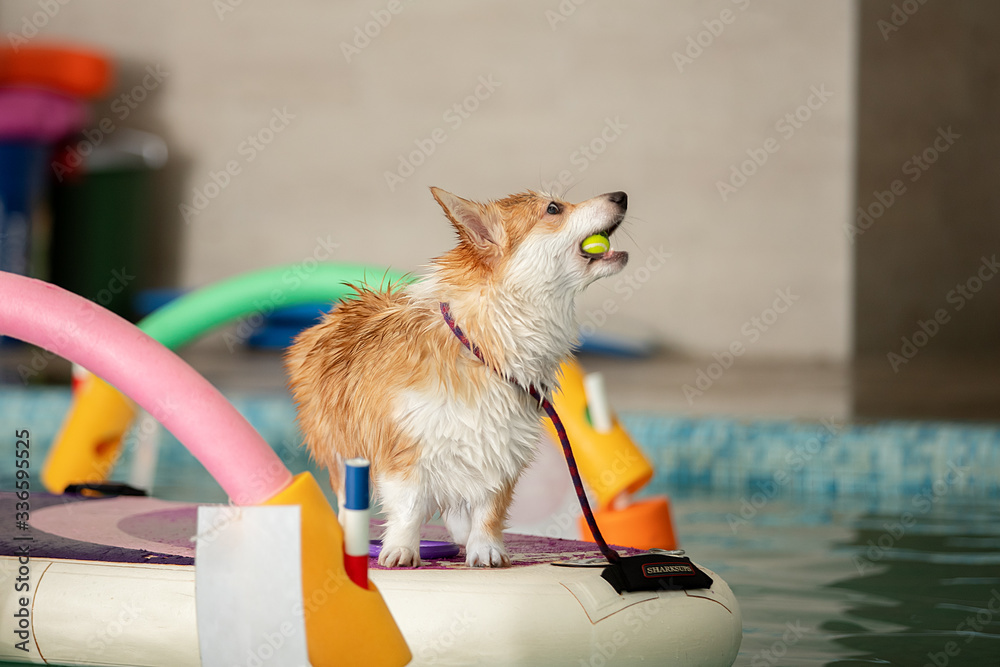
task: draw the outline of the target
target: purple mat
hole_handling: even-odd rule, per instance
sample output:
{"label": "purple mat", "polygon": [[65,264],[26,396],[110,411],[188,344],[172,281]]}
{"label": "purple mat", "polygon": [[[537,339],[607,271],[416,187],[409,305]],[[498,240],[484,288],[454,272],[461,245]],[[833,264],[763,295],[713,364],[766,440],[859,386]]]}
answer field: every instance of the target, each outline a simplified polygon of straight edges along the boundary
{"label": "purple mat", "polygon": [[[506,533],[505,544],[511,556],[513,567],[518,567],[563,560],[602,557],[595,543],[581,541]],[[421,569],[466,569],[465,560],[466,556],[464,546],[456,557],[446,559],[422,560]],[[451,538],[445,527],[436,525],[424,525],[421,530],[421,539],[447,541]],[[383,523],[373,520],[371,530],[372,537],[381,537]],[[643,552],[637,549],[613,547],[623,555],[630,555]],[[369,558],[369,569],[389,569],[378,565],[376,558]]]}
{"label": "purple mat", "polygon": [[[23,545],[28,545],[31,558],[43,558],[143,564],[193,565],[193,543],[190,556],[158,552],[154,549],[133,549],[72,539],[40,530],[32,526],[29,530],[18,530],[14,528],[0,532],[0,555],[15,556]],[[78,521],[85,523],[87,519],[84,505],[114,502],[118,499],[95,499],[76,496],[62,496],[35,492],[30,495],[30,506],[32,513],[47,507],[62,506]],[[17,499],[13,492],[0,492],[0,516],[14,517]],[[192,506],[190,511],[189,536],[194,534],[196,507]],[[168,531],[172,540],[177,538],[176,531]],[[14,538],[30,536],[31,540],[18,540]],[[178,519],[175,515],[170,522],[176,526]]]}
{"label": "purple mat", "polygon": [[[30,500],[32,514],[43,509],[64,506],[63,529],[79,539],[44,531],[33,525],[27,532],[14,529],[0,531],[0,555],[16,556],[20,546],[27,543],[32,557],[124,563],[148,563],[182,565],[194,565],[197,505],[174,505],[164,509],[164,501],[146,498],[114,498],[100,499],[32,493]],[[597,557],[601,554],[594,543],[506,533],[505,540],[514,567],[571,559]],[[447,559],[424,559],[422,569],[462,569],[466,567],[464,547],[457,556]],[[14,517],[16,497],[12,492],[0,492],[0,516]],[[422,528],[422,539],[448,541],[449,536],[444,526],[428,525]],[[381,536],[383,522],[372,520],[371,532],[373,539]],[[117,519],[111,509],[119,506],[129,511]],[[114,543],[110,545],[86,541],[86,535],[101,535],[93,539]],[[382,569],[375,558],[369,558],[370,569]],[[640,550],[616,548],[624,555],[636,553]],[[59,521],[48,519],[45,525],[60,525]],[[32,538],[30,542],[14,539],[28,535]],[[51,510],[38,516],[51,515]],[[145,548],[129,548],[137,544]]]}

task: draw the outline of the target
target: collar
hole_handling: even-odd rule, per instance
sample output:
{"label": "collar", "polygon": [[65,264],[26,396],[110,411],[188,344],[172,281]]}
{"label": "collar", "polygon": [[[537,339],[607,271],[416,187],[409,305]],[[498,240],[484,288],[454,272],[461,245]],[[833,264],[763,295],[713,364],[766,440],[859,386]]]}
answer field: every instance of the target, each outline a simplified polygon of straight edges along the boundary
{"label": "collar", "polygon": [[[486,365],[489,366],[478,346],[474,344],[456,322],[450,308],[450,304],[446,302],[440,302],[440,308],[443,318],[460,342],[482,362]],[[515,385],[522,388],[529,393],[532,397],[541,402],[545,396],[550,393],[548,387],[542,385],[542,389],[540,392],[533,384],[525,387],[515,379],[510,377],[503,373],[500,369],[490,366],[491,369],[501,377]]]}

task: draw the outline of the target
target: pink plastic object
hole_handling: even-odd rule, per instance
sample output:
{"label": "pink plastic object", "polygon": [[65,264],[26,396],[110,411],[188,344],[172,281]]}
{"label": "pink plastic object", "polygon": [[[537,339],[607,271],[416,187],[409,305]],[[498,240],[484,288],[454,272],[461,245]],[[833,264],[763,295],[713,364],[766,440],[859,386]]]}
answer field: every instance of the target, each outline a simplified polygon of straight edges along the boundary
{"label": "pink plastic object", "polygon": [[85,102],[77,98],[46,90],[25,88],[0,88],[0,139],[8,140],[17,139],[37,141],[43,143],[52,143],[78,131],[88,122],[88,107]]}
{"label": "pink plastic object", "polygon": [[291,482],[292,475],[270,447],[219,391],[175,354],[122,318],[92,302],[48,283],[6,272],[0,272],[0,333],[26,341],[82,365],[117,388],[145,409],[178,438],[205,467],[237,505],[257,504],[269,499]]}

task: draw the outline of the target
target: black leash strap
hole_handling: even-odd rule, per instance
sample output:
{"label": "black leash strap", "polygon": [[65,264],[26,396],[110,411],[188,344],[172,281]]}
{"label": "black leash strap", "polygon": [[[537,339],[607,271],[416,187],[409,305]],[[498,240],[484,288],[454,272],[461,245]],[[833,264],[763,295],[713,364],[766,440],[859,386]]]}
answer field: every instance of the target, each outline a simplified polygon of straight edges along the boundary
{"label": "black leash strap", "polygon": [[[577,496],[589,527],[602,554],[612,563],[619,562],[621,558],[619,554],[608,546],[601,533],[586,495],[582,480],[563,424],[551,403],[533,386],[529,386],[526,390],[542,407],[552,422],[560,440]],[[485,364],[485,360],[479,348],[471,342],[454,320],[447,303],[442,302],[440,306],[443,317],[455,335],[477,358]],[[521,386],[517,381],[509,380],[515,384]],[[493,370],[499,374],[498,369]]]}
{"label": "black leash strap", "polygon": [[[609,563],[602,573],[602,577],[619,593],[629,591],[710,588],[713,582],[709,576],[698,568],[687,558],[664,553],[653,552],[623,557],[607,544],[598,526],[584,488],[570,443],[563,424],[552,404],[533,385],[525,388],[513,379],[505,378],[529,393],[541,406],[551,421],[559,438],[579,502],[585,518],[599,549]],[[478,347],[471,342],[452,316],[449,304],[441,301],[440,309],[445,321],[458,339],[481,361],[486,364],[484,357]],[[498,375],[505,376],[494,368]]]}

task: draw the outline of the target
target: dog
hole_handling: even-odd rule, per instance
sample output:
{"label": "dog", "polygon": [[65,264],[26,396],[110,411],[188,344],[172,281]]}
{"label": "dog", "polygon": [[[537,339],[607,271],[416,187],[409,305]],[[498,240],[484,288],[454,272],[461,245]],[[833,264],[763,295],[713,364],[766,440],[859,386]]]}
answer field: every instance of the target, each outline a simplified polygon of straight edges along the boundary
{"label": "dog", "polygon": [[[379,563],[386,567],[418,567],[421,525],[438,511],[454,542],[465,546],[466,564],[472,567],[508,567],[511,562],[502,535],[518,476],[532,460],[540,437],[542,409],[526,388],[532,387],[547,398],[557,387],[559,366],[571,355],[578,338],[574,299],[592,281],[619,273],[628,261],[628,252],[610,249],[594,254],[582,251],[582,241],[597,233],[611,236],[624,220],[628,195],[615,191],[576,204],[531,191],[484,203],[466,200],[436,187],[430,191],[457,233],[458,245],[433,261],[425,275],[412,283],[373,288],[367,285],[352,285],[354,293],[295,339],[284,358],[301,431],[312,457],[330,472],[331,483],[343,507],[344,460],[357,456],[370,460],[372,481],[386,518]],[[442,314],[445,310],[479,353],[479,359],[460,340]]]}

